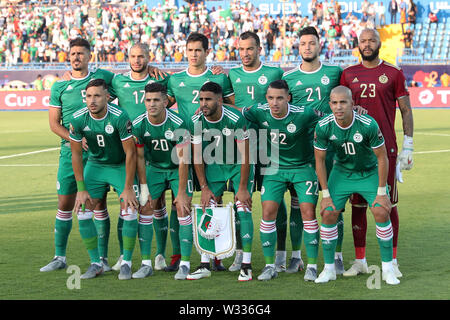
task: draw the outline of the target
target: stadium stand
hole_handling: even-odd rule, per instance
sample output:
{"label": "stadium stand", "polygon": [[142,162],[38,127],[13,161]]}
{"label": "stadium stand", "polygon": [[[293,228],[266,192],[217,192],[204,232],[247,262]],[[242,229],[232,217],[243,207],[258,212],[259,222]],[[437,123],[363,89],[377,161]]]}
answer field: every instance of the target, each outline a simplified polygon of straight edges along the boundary
{"label": "stadium stand", "polygon": [[[382,57],[392,63],[448,63],[449,52],[450,20],[445,18],[431,24],[428,20],[407,26],[399,24],[380,26],[378,3],[362,8],[365,13],[361,19],[350,13],[343,15],[337,1],[312,1],[312,16],[302,16],[294,12],[285,17],[264,15],[249,1],[230,1],[230,9],[214,8],[208,11],[202,2],[175,6],[173,1],[168,0],[148,9],[146,4],[132,1],[120,2],[120,0],[102,1],[69,0],[31,0],[12,5],[0,7],[0,69],[66,69],[68,44],[70,39],[81,36],[89,39],[93,46],[94,60],[103,66],[107,65],[126,69],[127,47],[138,41],[149,43],[152,62],[163,63],[162,67],[172,66],[178,61],[185,63],[184,53],[186,36],[191,32],[200,31],[210,38],[212,50],[207,59],[209,63],[218,61],[225,66],[236,65],[238,57],[237,46],[238,35],[243,31],[252,30],[258,32],[263,44],[262,61],[269,62],[291,64],[301,60],[298,53],[298,31],[305,26],[314,25],[322,36],[322,59],[331,63],[347,65],[358,62],[357,37],[364,27],[378,27],[385,47],[390,49],[382,51]],[[407,44],[405,40],[405,27],[411,31]]]}

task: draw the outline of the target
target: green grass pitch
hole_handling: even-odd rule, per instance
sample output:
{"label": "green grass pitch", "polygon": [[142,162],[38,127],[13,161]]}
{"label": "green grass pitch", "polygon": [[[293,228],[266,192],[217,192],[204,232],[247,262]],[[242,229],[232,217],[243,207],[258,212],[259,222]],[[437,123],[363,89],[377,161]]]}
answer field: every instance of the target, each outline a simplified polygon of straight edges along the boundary
{"label": "green grass pitch", "polygon": [[[450,299],[450,257],[449,242],[450,210],[448,180],[450,176],[450,109],[429,110],[414,109],[415,129],[414,140],[415,144],[414,167],[412,171],[404,173],[404,184],[399,184],[399,198],[400,228],[398,258],[403,277],[399,286],[389,286],[382,281],[380,289],[369,289],[366,284],[370,275],[363,275],[352,278],[339,277],[336,281],[321,285],[304,282],[302,272],[295,274],[279,274],[278,278],[268,282],[260,282],[255,279],[264,265],[259,235],[259,225],[261,214],[260,194],[253,195],[255,235],[253,249],[254,280],[248,283],[237,282],[238,274],[229,272],[213,273],[211,278],[194,281],[177,281],[173,279],[174,274],[156,270],[153,276],[142,280],[119,281],[115,272],[102,275],[95,279],[81,281],[81,289],[69,289],[66,284],[70,275],[64,270],[48,273],[40,273],[39,269],[50,261],[54,253],[54,237],[53,233],[57,202],[55,185],[59,150],[29,154],[25,153],[59,147],[59,140],[48,128],[47,112],[1,112],[0,133],[0,271],[1,282],[0,300],[31,299],[138,299],[162,300],[173,299],[212,299],[241,300],[245,299],[282,300],[318,299],[322,300],[341,299],[388,299]],[[84,273],[90,261],[79,236],[77,218],[74,218],[67,251],[68,265],[78,265]],[[119,208],[115,193],[108,194],[108,205],[111,218],[111,232],[109,248],[111,265],[115,263],[119,251],[116,232],[116,225]],[[380,266],[379,250],[375,234],[374,220],[368,212],[367,256],[368,264]],[[345,269],[354,258],[349,209],[344,215],[345,229],[343,249]],[[137,242],[132,267],[134,272],[140,264],[139,247]],[[397,114],[397,130],[400,146],[402,142],[401,116]],[[191,269],[199,264],[199,256],[194,248]],[[320,245],[318,266],[320,272],[323,267],[322,250]],[[169,237],[165,256],[172,255]],[[232,258],[228,258],[223,262],[227,268],[232,262]],[[287,247],[290,258],[290,242],[288,234]],[[231,197],[228,193],[223,200],[230,201]],[[301,254],[306,263],[304,246]],[[197,194],[194,203],[199,199]]]}

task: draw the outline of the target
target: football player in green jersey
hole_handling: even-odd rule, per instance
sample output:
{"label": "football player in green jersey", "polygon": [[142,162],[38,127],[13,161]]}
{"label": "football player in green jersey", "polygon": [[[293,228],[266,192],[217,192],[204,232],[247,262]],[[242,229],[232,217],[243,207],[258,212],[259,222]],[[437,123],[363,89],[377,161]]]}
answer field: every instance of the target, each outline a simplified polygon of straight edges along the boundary
{"label": "football player in green jersey", "polygon": [[[138,226],[137,217],[138,203],[136,197],[138,190],[135,174],[136,168],[136,149],[132,134],[132,125],[126,112],[108,103],[109,95],[106,82],[102,79],[94,79],[86,87],[86,101],[87,107],[75,112],[70,123],[70,133],[72,157],[72,165],[77,185],[77,193],[74,210],[78,217],[80,234],[91,259],[91,265],[81,279],[87,279],[92,278],[103,272],[98,249],[97,231],[93,219],[93,210],[110,186],[114,187],[119,196],[122,217],[124,221],[122,237],[124,242],[124,255],[119,276],[119,280],[131,279],[131,263]],[[81,139],[85,136],[89,149],[89,158],[85,165],[83,164]]]}
{"label": "football player in green jersey", "polygon": [[[115,75],[111,72],[100,69],[89,71],[89,63],[91,56],[90,45],[87,40],[79,38],[70,41],[69,57],[71,68],[67,79],[56,82],[51,89],[49,116],[50,129],[61,138],[61,147],[57,177],[58,209],[55,222],[55,256],[51,262],[39,270],[43,272],[66,268],[66,251],[68,238],[72,228],[72,211],[74,206],[77,189],[71,163],[71,155],[69,139],[69,123],[73,113],[85,107],[86,85],[93,79],[104,79],[109,85]],[[102,236],[98,241],[105,272],[110,270],[107,259],[110,220],[106,206],[106,194],[104,199],[94,211],[96,225]],[[87,151],[87,145],[84,143],[84,150]],[[88,159],[86,151],[83,158]]]}
{"label": "football player in green jersey", "polygon": [[[299,51],[302,58],[302,62],[298,67],[284,73],[283,78],[288,83],[292,97],[291,103],[298,106],[304,106],[313,108],[329,114],[331,111],[328,103],[331,90],[335,87],[339,85],[341,75],[343,70],[340,66],[329,65],[320,61],[319,57],[321,49],[319,35],[315,27],[306,27],[299,32]],[[338,243],[336,251],[336,273],[341,275],[344,271],[344,267],[342,253],[343,229],[343,218],[341,213],[338,222]],[[330,149],[327,154],[327,164],[328,172],[330,172],[333,164],[334,152]],[[301,243],[301,232],[300,238],[297,244],[299,251]]]}
{"label": "football player in green jersey", "polygon": [[[243,248],[243,260],[238,281],[252,281],[251,252],[253,233],[253,222],[251,216],[251,210],[252,206],[251,197],[254,181],[254,170],[249,161],[249,149],[246,119],[238,111],[231,107],[223,105],[222,92],[220,85],[214,82],[207,82],[200,88],[200,105],[202,113],[193,116],[190,125],[194,158],[194,166],[201,187],[201,204],[203,208],[217,205],[218,199],[226,189],[226,182],[231,181],[235,189],[235,201],[237,209],[237,215],[240,222],[240,235]],[[186,279],[193,280],[211,276],[209,256],[201,254],[201,263],[197,270],[187,276]]]}
{"label": "football player in green jersey", "polygon": [[[281,68],[263,64],[260,59],[260,55],[261,49],[259,36],[255,32],[248,31],[240,34],[238,47],[240,57],[242,61],[242,65],[230,69],[229,73],[229,77],[235,93],[235,104],[238,108],[242,108],[253,105],[257,103],[266,103],[266,94],[267,88],[272,81],[281,79],[284,72]],[[275,264],[278,272],[282,272],[286,270],[286,253],[285,249],[287,230],[287,213],[286,204],[284,198],[279,207],[279,212],[277,215],[277,245],[276,260]],[[291,219],[290,223],[292,244],[295,246],[296,240],[301,234],[302,227],[297,197],[294,197],[291,201]],[[230,271],[239,271],[241,267],[242,257],[242,246],[239,235],[237,238],[235,260],[229,268]],[[255,181],[256,189],[260,192],[262,184],[262,177],[260,173],[260,165],[258,162],[255,167]],[[256,163],[258,151],[257,144],[250,144],[251,163]],[[299,269],[292,266],[297,263],[303,267],[300,252],[297,256],[301,259],[291,259],[290,269]],[[257,126],[253,123],[249,123],[249,136],[257,133]],[[238,236],[239,234],[239,223],[236,223],[236,230]]]}
{"label": "football player in green jersey", "polygon": [[210,50],[208,38],[202,34],[198,33],[191,33],[188,38],[186,44],[186,55],[188,62],[188,69],[175,73],[170,78],[168,84],[168,94],[170,103],[169,106],[176,102],[178,107],[178,111],[182,118],[186,118],[186,121],[190,121],[195,112],[199,109],[199,94],[201,86],[206,82],[213,81],[217,83],[222,87],[223,93],[224,103],[234,104],[234,93],[229,78],[225,73],[215,74],[206,66],[206,58]]}
{"label": "football player in green jersey", "polygon": [[283,80],[276,80],[269,85],[266,96],[268,103],[263,105],[259,104],[244,108],[243,113],[247,120],[257,123],[260,128],[260,138],[265,130],[271,165],[262,169],[264,177],[261,195],[263,213],[260,228],[260,234],[266,265],[258,279],[263,280],[270,280],[277,276],[275,265],[275,244],[277,236],[276,219],[279,205],[284,196],[285,191],[290,187],[294,187],[299,199],[299,206],[302,214],[305,245],[308,258],[308,263],[304,277],[305,281],[312,281],[316,279],[319,232],[318,225],[315,215],[315,208],[318,196],[318,183],[313,164],[314,156],[312,142],[313,138],[311,129],[319,120],[322,113],[311,108],[294,106],[289,103],[290,98],[288,84]]}
{"label": "football player in green jersey", "polygon": [[[168,185],[176,196],[173,202],[177,207],[178,220],[180,225],[179,229],[181,260],[178,272],[174,279],[185,279],[190,267],[190,257],[192,249],[192,221],[190,215],[190,205],[193,189],[193,185],[189,170],[189,164],[186,160],[189,153],[190,136],[183,120],[174,112],[166,107],[168,103],[166,87],[158,83],[150,83],[145,88],[145,104],[147,112],[137,117],[133,123],[133,133],[137,140],[138,162],[137,166],[141,189],[141,195],[140,202],[145,219],[140,219],[138,232],[142,258],[142,265],[140,270],[133,274],[133,278],[144,278],[152,273],[150,256],[151,250],[153,213],[149,213],[156,206]],[[174,154],[178,161],[173,160]]]}
{"label": "football player in green jersey", "polygon": [[[400,283],[395,274],[392,262],[393,256],[393,231],[389,216],[392,205],[387,192],[388,160],[383,136],[375,120],[367,115],[357,115],[353,110],[352,92],[348,87],[338,86],[331,91],[330,98],[330,104],[333,114],[322,119],[316,126],[314,143],[317,175],[323,190],[323,197],[320,212],[322,216],[321,235],[325,266],[323,271],[315,281],[317,283],[323,283],[336,279],[334,255],[337,239],[337,221],[338,215],[344,208],[346,202],[352,193],[359,193],[366,199],[370,206],[376,222],[376,234],[378,239],[382,264],[382,279],[393,286]],[[334,146],[336,162],[328,178],[325,162],[327,149],[330,145]]]}
{"label": "football player in green jersey", "polygon": [[117,74],[112,81],[113,93],[118,99],[118,105],[127,111],[131,121],[146,111],[144,103],[145,90],[145,86],[150,83],[157,82],[161,83],[166,86],[170,77],[168,74],[163,77],[156,78],[150,75],[148,71],[148,66],[150,59],[148,45],[141,43],[137,43],[129,48],[129,64],[131,70],[123,74]]}
{"label": "football player in green jersey", "polygon": [[[135,119],[146,111],[144,102],[145,90],[145,86],[150,83],[157,82],[166,85],[170,76],[166,74],[161,75],[161,71],[156,77],[149,74],[148,66],[150,59],[148,46],[143,43],[137,43],[129,48],[129,57],[130,71],[123,74],[117,74],[112,81],[112,88],[113,94],[118,100],[118,105],[127,111],[131,121]],[[162,270],[167,266],[165,260],[165,252],[168,229],[168,218],[165,205],[165,199],[164,195],[160,199],[161,201],[154,207],[155,213],[153,226],[155,230],[157,249],[155,260],[155,270]],[[118,226],[118,230],[120,250],[120,255],[118,261],[112,268],[114,270],[119,270],[123,253],[123,244],[120,236],[123,223],[119,216]]]}
{"label": "football player in green jersey", "polygon": [[[199,92],[203,84],[209,81],[213,81],[219,84],[222,88],[224,103],[234,104],[234,93],[228,76],[219,70],[209,69],[206,65],[206,58],[209,52],[209,40],[205,35],[198,33],[191,33],[186,42],[186,55],[188,62],[188,69],[172,74],[168,83],[168,88],[169,106],[177,103],[178,112],[182,119],[188,124],[191,122],[191,118],[199,108]],[[176,217],[176,213],[173,205],[171,215],[171,221],[175,221],[171,228],[171,234],[172,243],[178,243],[177,236],[178,225]],[[168,271],[176,271],[178,267],[180,256],[174,251],[171,263],[165,270]],[[226,270],[223,266],[221,261],[215,260],[213,270],[223,271]],[[194,172],[194,189],[199,189],[198,182]]]}

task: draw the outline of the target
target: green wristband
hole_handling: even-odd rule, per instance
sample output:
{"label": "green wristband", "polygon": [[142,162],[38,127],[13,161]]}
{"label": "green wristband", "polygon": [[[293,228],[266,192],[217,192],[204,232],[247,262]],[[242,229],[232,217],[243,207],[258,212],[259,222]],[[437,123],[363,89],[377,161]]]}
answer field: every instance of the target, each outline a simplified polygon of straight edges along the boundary
{"label": "green wristband", "polygon": [[79,192],[84,191],[86,191],[86,187],[84,181],[79,181],[75,182],[77,183],[77,189]]}

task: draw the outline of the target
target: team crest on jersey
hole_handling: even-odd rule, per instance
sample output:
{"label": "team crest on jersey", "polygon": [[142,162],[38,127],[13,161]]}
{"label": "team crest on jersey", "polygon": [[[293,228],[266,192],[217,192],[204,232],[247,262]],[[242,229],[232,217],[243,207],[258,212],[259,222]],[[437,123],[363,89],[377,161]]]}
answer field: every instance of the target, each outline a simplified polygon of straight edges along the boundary
{"label": "team crest on jersey", "polygon": [[358,143],[362,141],[363,140],[363,136],[359,133],[358,132],[354,134],[353,139],[354,141]]}
{"label": "team crest on jersey", "polygon": [[174,135],[173,131],[169,130],[166,130],[164,136],[165,134],[165,138],[171,140],[169,139],[173,139]]}
{"label": "team crest on jersey", "polygon": [[223,128],[222,131],[223,135],[227,136],[231,135],[231,130],[227,128]]}
{"label": "team crest on jersey", "polygon": [[69,125],[69,132],[72,134],[74,134],[75,131],[73,126],[71,122]]}
{"label": "team crest on jersey", "polygon": [[295,124],[290,123],[287,127],[287,131],[291,133],[295,132],[296,131],[296,127]]}
{"label": "team crest on jersey", "polygon": [[259,77],[258,80],[259,84],[264,85],[268,82],[268,80],[266,76],[263,75]]}
{"label": "team crest on jersey", "polygon": [[109,124],[105,126],[105,132],[109,134],[112,134],[114,131],[114,127],[110,124]]}
{"label": "team crest on jersey", "polygon": [[325,74],[321,79],[321,83],[324,85],[328,85],[330,82],[329,76],[328,78]]}
{"label": "team crest on jersey", "polygon": [[378,78],[380,83],[384,84],[388,82],[389,78],[388,80],[388,77],[384,74],[382,75]]}

